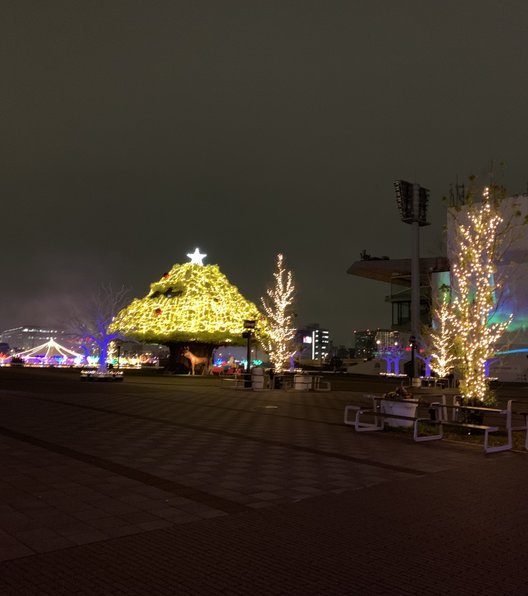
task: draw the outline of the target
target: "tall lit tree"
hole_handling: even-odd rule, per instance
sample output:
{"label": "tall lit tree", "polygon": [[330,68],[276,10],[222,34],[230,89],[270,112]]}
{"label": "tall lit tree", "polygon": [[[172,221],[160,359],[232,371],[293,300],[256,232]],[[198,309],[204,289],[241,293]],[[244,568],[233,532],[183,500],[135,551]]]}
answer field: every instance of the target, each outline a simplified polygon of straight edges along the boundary
{"label": "tall lit tree", "polygon": [[440,299],[434,311],[433,327],[428,334],[428,342],[430,346],[430,355],[429,366],[440,378],[444,378],[451,372],[454,367],[456,362],[456,358],[454,350],[454,341],[453,328],[449,318],[451,311],[451,307],[449,301],[449,288],[443,287],[441,290]]}
{"label": "tall lit tree", "polygon": [[283,254],[277,254],[276,269],[273,275],[274,279],[274,286],[266,291],[266,298],[262,297],[261,302],[269,322],[268,335],[262,340],[263,348],[268,352],[270,360],[277,371],[287,368],[288,360],[295,352],[293,342],[296,332],[293,325],[294,315],[292,308],[295,289],[292,272],[285,269]]}
{"label": "tall lit tree", "polygon": [[501,244],[500,229],[503,219],[499,213],[498,203],[486,188],[482,203],[469,203],[465,212],[465,221],[455,221],[456,249],[451,267],[454,296],[445,320],[446,326],[450,326],[454,337],[454,345],[462,377],[460,384],[461,392],[468,401],[490,403],[494,399],[490,396],[486,380],[486,361],[494,355],[496,344],[511,321],[511,314],[506,321],[495,323],[491,322],[497,303],[496,295],[499,291],[499,285],[495,278],[497,264],[501,254]]}

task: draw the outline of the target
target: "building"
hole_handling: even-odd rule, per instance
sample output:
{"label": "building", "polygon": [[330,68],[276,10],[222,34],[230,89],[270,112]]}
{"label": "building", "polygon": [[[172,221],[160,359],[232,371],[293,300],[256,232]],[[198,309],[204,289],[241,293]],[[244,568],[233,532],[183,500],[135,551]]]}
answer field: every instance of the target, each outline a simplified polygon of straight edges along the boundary
{"label": "building", "polygon": [[399,331],[395,330],[378,329],[375,334],[375,338],[377,349],[385,349],[391,347],[400,345],[400,335]]}
{"label": "building", "polygon": [[329,331],[325,329],[321,329],[319,324],[314,323],[296,331],[295,343],[301,348],[298,351],[301,360],[317,360],[321,361],[326,359],[329,355],[331,350]]}
{"label": "building", "polygon": [[[490,376],[495,376],[505,381],[528,381],[528,237],[525,228],[528,217],[528,195],[519,195],[503,199],[501,203],[501,214],[506,224],[516,218],[519,223],[509,235],[502,259],[498,264],[495,279],[500,292],[496,292],[496,321],[504,320],[512,313],[513,320],[497,348],[496,359],[490,362]],[[389,286],[390,292],[385,299],[391,305],[392,315],[391,330],[400,332],[402,345],[407,342],[411,329],[411,259],[373,258],[364,251],[360,255],[360,259],[352,264],[347,271],[348,274],[384,282]],[[451,287],[450,261],[457,247],[454,237],[454,211],[449,209],[447,221],[447,256],[419,259],[420,285],[420,321],[422,325],[432,325],[433,303],[438,297],[440,291]],[[456,208],[457,218],[463,217],[460,205],[452,204]]]}
{"label": "building", "polygon": [[372,330],[361,330],[359,331],[354,331],[354,357],[359,358],[368,359],[373,358],[376,350],[376,331]]}
{"label": "building", "polygon": [[0,342],[7,343],[11,351],[18,352],[34,348],[53,339],[58,340],[61,344],[65,339],[67,343],[70,336],[63,331],[55,328],[44,328],[34,325],[27,325],[6,330],[0,333]]}
{"label": "building", "polygon": [[[391,293],[385,297],[385,301],[390,303],[392,312],[392,330],[410,333],[411,329],[411,259],[374,259],[362,253],[360,260],[353,263],[346,272],[349,274],[375,280],[388,284]],[[441,273],[449,271],[449,260],[445,257],[436,257],[432,258],[420,258],[420,319],[422,324],[427,325],[431,324],[432,295],[431,288],[435,286],[437,278]]]}
{"label": "building", "polygon": [[355,345],[354,357],[358,358],[369,359],[374,357],[377,352],[392,349],[396,346],[400,345],[400,335],[399,331],[383,329],[378,329],[374,330],[362,330],[354,331]]}

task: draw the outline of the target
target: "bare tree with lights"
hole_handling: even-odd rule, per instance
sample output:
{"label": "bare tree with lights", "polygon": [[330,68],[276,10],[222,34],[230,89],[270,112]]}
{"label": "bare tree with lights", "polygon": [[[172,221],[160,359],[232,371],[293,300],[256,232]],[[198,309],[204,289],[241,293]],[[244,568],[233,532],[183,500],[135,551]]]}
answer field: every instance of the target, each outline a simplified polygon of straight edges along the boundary
{"label": "bare tree with lights", "polygon": [[285,269],[284,264],[284,258],[282,254],[277,254],[276,269],[273,275],[274,279],[274,286],[266,291],[266,298],[262,297],[261,302],[269,323],[268,334],[262,341],[264,350],[268,352],[270,360],[278,372],[288,367],[288,359],[295,353],[293,342],[296,332],[293,325],[294,315],[292,308],[295,289],[292,272]]}
{"label": "bare tree with lights", "polygon": [[123,286],[118,289],[113,288],[111,284],[101,285],[91,297],[82,311],[78,310],[72,317],[71,327],[73,332],[80,338],[83,343],[93,343],[97,346],[99,354],[98,368],[101,372],[106,369],[110,346],[111,342],[122,338],[120,331],[111,327],[115,317],[124,304],[128,294],[128,289]]}
{"label": "bare tree with lights", "polygon": [[440,299],[434,311],[433,319],[434,323],[432,328],[422,337],[427,337],[427,341],[430,347],[430,352],[429,367],[441,378],[445,378],[450,374],[456,363],[456,357],[454,351],[454,345],[453,326],[450,322],[451,306],[449,300],[449,287],[442,287]]}
{"label": "bare tree with lights", "polygon": [[482,203],[468,202],[464,211],[464,219],[455,221],[455,238],[456,248],[452,265],[453,298],[445,319],[446,333],[451,335],[454,339],[453,345],[461,375],[460,387],[462,395],[471,403],[493,403],[494,399],[490,393],[486,380],[486,361],[494,355],[496,344],[510,323],[513,315],[500,322],[492,322],[492,318],[496,311],[500,289],[500,285],[496,278],[497,265],[503,254],[504,242],[508,236],[504,231],[504,220],[499,211],[500,202],[496,197],[497,189],[485,188]]}

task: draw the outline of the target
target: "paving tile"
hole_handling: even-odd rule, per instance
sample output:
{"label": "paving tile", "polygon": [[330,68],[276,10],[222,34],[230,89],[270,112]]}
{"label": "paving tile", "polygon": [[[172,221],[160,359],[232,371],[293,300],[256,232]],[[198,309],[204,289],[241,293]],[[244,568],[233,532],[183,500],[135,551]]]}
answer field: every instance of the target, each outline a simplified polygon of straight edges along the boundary
{"label": "paving tile", "polygon": [[67,537],[67,538],[74,535],[81,535],[93,531],[93,523],[83,523],[79,521],[78,522],[69,524],[65,524],[57,526],[53,526],[56,532],[62,536]]}
{"label": "paving tile", "polygon": [[19,532],[15,532],[14,537],[20,542],[26,546],[37,552],[47,552],[72,546],[74,542],[47,528],[35,528],[33,529]]}
{"label": "paving tile", "polygon": [[274,500],[279,498],[277,494],[275,493],[265,492],[262,492],[258,493],[254,493],[251,495],[255,500],[264,501]]}
{"label": "paving tile", "polygon": [[98,507],[107,513],[118,514],[130,513],[137,512],[138,508],[136,506],[116,500],[112,500],[114,501],[99,503]]}
{"label": "paving tile", "polygon": [[124,526],[129,524],[129,522],[121,517],[113,516],[109,516],[105,517],[91,520],[88,522],[92,528],[95,528],[101,530],[106,530],[107,528]]}
{"label": "paving tile", "polygon": [[179,510],[172,508],[167,508],[165,509],[159,509],[151,512],[152,514],[162,519],[170,521],[176,523],[181,523],[185,522],[194,521],[198,519],[198,517],[191,513]]}
{"label": "paving tile", "polygon": [[132,524],[136,525],[143,522],[156,521],[157,518],[150,513],[143,511],[136,511],[136,512],[120,514],[119,517],[124,520]]}
{"label": "paving tile", "polygon": [[21,531],[30,530],[35,527],[36,524],[34,519],[31,516],[15,511],[8,516],[0,517],[0,528],[7,532],[12,533]]}
{"label": "paving tile", "polygon": [[97,542],[108,539],[110,536],[105,532],[98,530],[93,529],[93,530],[88,531],[77,534],[70,535],[68,538],[71,542],[77,545],[82,545]]}
{"label": "paving tile", "polygon": [[146,531],[156,530],[164,528],[170,527],[174,524],[171,522],[166,520],[156,519],[158,520],[147,522],[141,522],[136,524],[139,529]]}
{"label": "paving tile", "polygon": [[135,534],[142,530],[136,525],[128,524],[130,525],[124,525],[112,527],[108,527],[104,529],[104,533],[113,538]]}
{"label": "paving tile", "polygon": [[73,518],[84,521],[88,521],[102,518],[108,516],[108,512],[98,508],[94,507],[90,507],[80,511],[76,511],[71,514]]}
{"label": "paving tile", "polygon": [[[190,385],[194,380],[168,379],[167,384],[125,382],[122,386],[80,388],[75,384],[67,391],[44,384],[31,387],[31,398],[11,397],[3,390],[0,411],[5,427],[28,437],[26,441],[0,433],[0,464],[4,473],[0,485],[0,591],[1,595],[116,594],[188,594],[273,595],[350,594],[350,576],[361,594],[435,594],[436,586],[446,594],[498,593],[523,594],[524,560],[518,555],[527,494],[519,480],[523,459],[509,467],[507,456],[484,458],[481,449],[470,450],[447,444],[417,445],[401,436],[356,434],[341,424],[343,407],[353,397],[348,392],[319,395],[252,395]],[[468,492],[458,490],[468,476],[487,487],[476,505]],[[400,580],[394,563],[406,552],[414,572]],[[510,571],[499,586],[487,570],[495,564]],[[414,501],[408,513],[393,514],[391,503]],[[472,529],[472,538],[460,532],[461,516]],[[466,561],[468,549],[479,551],[476,562]],[[377,569],[376,582],[363,571],[374,565]],[[473,540],[485,525],[489,540]],[[390,515],[380,514],[380,504],[389,502]],[[270,403],[281,406],[273,410],[259,408]],[[471,518],[459,513],[472,506]],[[501,482],[491,483],[494,473]]]}
{"label": "paving tile", "polygon": [[0,561],[5,561],[31,555],[35,553],[35,551],[26,545],[21,543],[17,541],[7,544],[3,543],[0,539]]}

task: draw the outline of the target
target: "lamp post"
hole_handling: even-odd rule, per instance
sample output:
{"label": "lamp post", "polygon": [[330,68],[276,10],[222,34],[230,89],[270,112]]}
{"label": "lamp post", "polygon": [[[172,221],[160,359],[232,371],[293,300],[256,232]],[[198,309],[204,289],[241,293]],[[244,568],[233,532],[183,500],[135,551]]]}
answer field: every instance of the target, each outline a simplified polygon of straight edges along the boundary
{"label": "lamp post", "polygon": [[415,356],[415,349],[420,336],[420,285],[419,228],[428,224],[427,219],[427,207],[429,195],[429,190],[415,183],[399,180],[394,183],[397,201],[402,221],[412,226],[411,233],[412,240],[411,261],[411,332],[413,340],[411,344],[412,352],[412,379],[418,378],[417,363]]}
{"label": "lamp post", "polygon": [[411,369],[414,379],[416,376],[415,372],[416,370],[416,360],[415,356],[416,342],[416,337],[412,334],[409,339],[409,343],[411,348]]}
{"label": "lamp post", "polygon": [[245,380],[244,387],[251,387],[250,365],[251,357],[251,343],[252,331],[256,325],[256,320],[244,320],[244,329],[247,329],[242,335],[242,337],[247,339],[247,347],[246,370]]}

